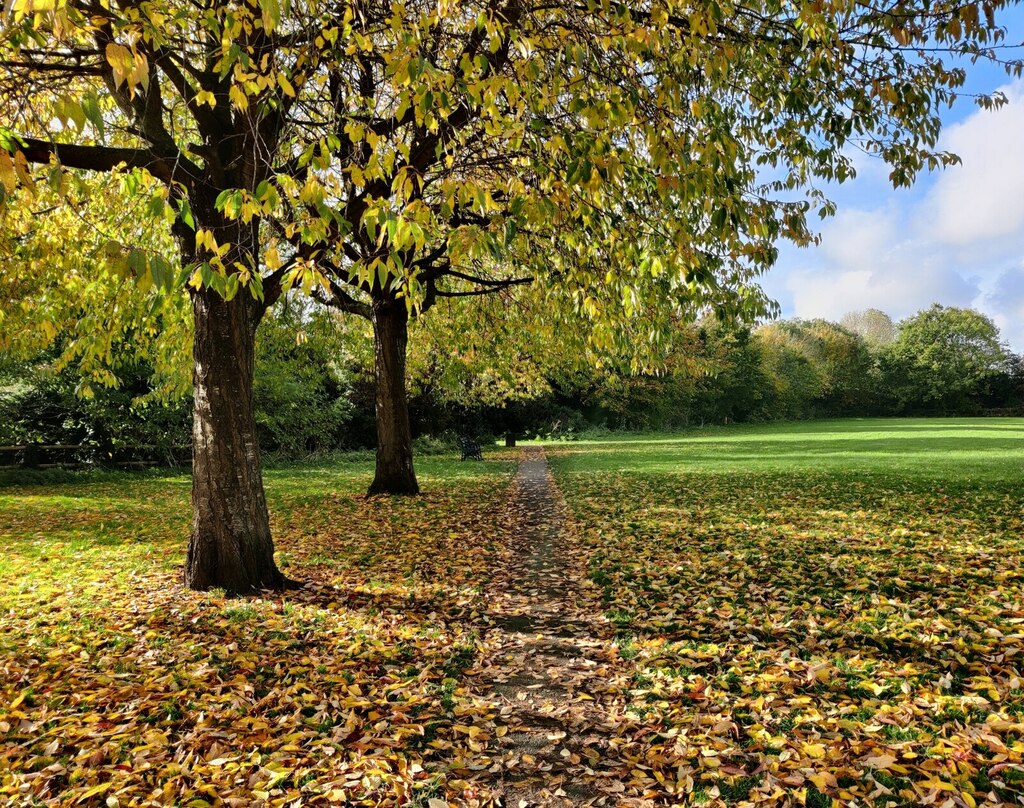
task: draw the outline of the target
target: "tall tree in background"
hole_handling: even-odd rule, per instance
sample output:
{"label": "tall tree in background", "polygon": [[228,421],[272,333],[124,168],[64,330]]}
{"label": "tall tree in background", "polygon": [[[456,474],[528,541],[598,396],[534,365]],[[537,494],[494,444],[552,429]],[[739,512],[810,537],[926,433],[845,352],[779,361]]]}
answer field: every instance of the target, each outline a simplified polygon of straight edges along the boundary
{"label": "tall tree in background", "polygon": [[865,310],[849,312],[842,317],[840,325],[849,331],[860,336],[874,351],[890,344],[896,339],[898,332],[897,326],[888,314],[878,309],[870,308]]}
{"label": "tall tree in background", "polygon": [[[873,361],[865,340],[842,327],[821,319],[809,320],[794,319],[770,324],[757,331],[762,343],[770,348],[769,355],[775,357],[779,369],[806,369],[807,384],[794,383],[798,390],[796,397],[807,410],[793,412],[793,417],[819,417],[843,415],[862,411],[871,398]],[[782,358],[788,353],[793,355],[786,361]],[[797,370],[796,378],[804,374]]]}
{"label": "tall tree in background", "polygon": [[935,304],[900,323],[898,337],[882,354],[881,363],[889,394],[899,408],[907,412],[967,413],[981,409],[981,399],[990,384],[1005,368],[1009,355],[992,320],[978,311]]}
{"label": "tall tree in background", "polygon": [[[171,227],[184,271],[173,274],[163,257],[115,245],[109,257],[169,292],[188,284],[194,320],[194,518],[186,572],[188,586],[246,591],[283,582],[274,562],[252,410],[254,333],[268,305],[291,285],[321,292],[338,306],[371,314],[377,334],[383,422],[390,433],[374,490],[416,490],[405,426],[403,365],[409,312],[426,310],[439,297],[478,295],[535,278],[552,301],[583,312],[595,322],[592,341],[599,350],[635,339],[637,329],[616,327],[656,310],[687,318],[708,309],[723,315],[761,314],[768,305],[751,281],[774,261],[776,238],[808,242],[807,212],[832,210],[811,184],[853,175],[843,149],[852,143],[888,161],[896,185],[955,158],[933,151],[939,131],[938,110],[953,98],[964,73],[942,62],[942,50],[994,60],[1001,33],[994,16],[1007,2],[932,3],[927,8],[905,0],[870,0],[853,8],[846,3],[653,3],[412,0],[408,3],[253,0],[151,0],[145,3],[16,0],[0,46],[0,96],[6,113],[0,146],[0,180],[7,194],[31,182],[28,164],[46,165],[51,186],[61,188],[65,169],[134,172],[134,190],[153,183],[149,211]],[[801,187],[809,198],[790,201]]]}

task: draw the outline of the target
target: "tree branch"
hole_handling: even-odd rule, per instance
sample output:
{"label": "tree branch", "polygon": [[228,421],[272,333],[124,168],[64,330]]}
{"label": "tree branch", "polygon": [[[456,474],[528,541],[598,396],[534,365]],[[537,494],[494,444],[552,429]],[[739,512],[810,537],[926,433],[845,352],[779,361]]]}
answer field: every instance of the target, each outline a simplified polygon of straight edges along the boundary
{"label": "tree branch", "polygon": [[57,143],[31,138],[17,138],[22,145],[18,149],[29,162],[39,164],[49,163],[54,156],[61,165],[71,168],[102,172],[109,172],[122,165],[129,169],[145,169],[156,178],[168,184],[187,177],[186,171],[154,155],[149,149],[114,147]]}
{"label": "tree branch", "polygon": [[534,281],[534,277],[524,277],[500,281],[491,281],[487,287],[480,289],[461,291],[452,291],[436,290],[435,294],[439,297],[450,297],[448,298],[460,297],[481,296],[495,293],[514,286],[529,284]]}
{"label": "tree branch", "polygon": [[509,280],[503,279],[492,279],[475,276],[455,270],[448,265],[440,268],[434,277],[454,277],[478,285],[485,286],[502,287],[519,283],[530,282],[534,278],[514,279]]}
{"label": "tree branch", "polygon": [[325,305],[342,311],[360,316],[368,320],[372,320],[372,307],[368,304],[357,300],[349,294],[339,285],[329,278],[330,295],[317,286],[312,291],[312,296],[319,302]]}

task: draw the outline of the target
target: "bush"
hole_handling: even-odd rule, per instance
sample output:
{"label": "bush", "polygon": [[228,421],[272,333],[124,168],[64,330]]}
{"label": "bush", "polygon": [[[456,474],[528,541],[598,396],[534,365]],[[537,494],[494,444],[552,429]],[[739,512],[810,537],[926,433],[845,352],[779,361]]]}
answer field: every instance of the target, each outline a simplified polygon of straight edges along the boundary
{"label": "bush", "polygon": [[34,365],[27,367],[17,381],[0,390],[0,443],[21,445],[72,445],[82,447],[80,451],[62,454],[60,459],[87,464],[101,464],[111,461],[159,460],[163,462],[180,461],[190,441],[190,401],[182,400],[164,405],[150,404],[143,406],[136,403],[152,392],[150,384],[151,369],[142,363],[120,369],[117,387],[92,387],[88,396],[81,395],[83,380],[72,370],[54,371],[45,357]]}
{"label": "bush", "polygon": [[256,373],[254,383],[254,406],[261,447],[268,452],[291,457],[335,451],[346,447],[345,430],[354,413],[351,392],[351,375],[345,366],[339,336],[327,312],[309,310],[307,302],[290,300],[266,319],[257,336]]}

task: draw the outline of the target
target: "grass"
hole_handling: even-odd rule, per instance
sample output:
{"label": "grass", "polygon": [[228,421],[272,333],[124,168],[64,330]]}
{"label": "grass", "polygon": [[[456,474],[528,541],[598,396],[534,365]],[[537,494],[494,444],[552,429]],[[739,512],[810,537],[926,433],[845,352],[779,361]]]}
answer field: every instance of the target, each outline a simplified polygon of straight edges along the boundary
{"label": "grass", "polygon": [[696,429],[674,434],[624,435],[562,444],[563,469],[660,473],[699,472],[704,474],[826,472],[973,482],[981,480],[1005,481],[1024,456],[1024,418],[951,418],[947,419],[851,419],[760,425],[742,425]]}
{"label": "grass", "polygon": [[[179,472],[58,471],[5,474],[0,483],[0,539],[5,551],[0,558],[0,581],[6,589],[35,586],[87,585],[98,569],[106,570],[105,585],[118,578],[157,569],[174,572],[182,565],[190,518],[190,476]],[[280,551],[279,562],[289,563],[296,546],[306,547],[327,523],[345,521],[360,504],[360,497],[372,479],[373,460],[355,461],[342,456],[332,461],[313,465],[290,464],[264,471],[273,531]],[[417,462],[418,475],[425,488],[445,491],[465,481],[476,485],[505,479],[511,467],[507,460],[482,465],[432,457]],[[361,557],[360,552],[338,558],[321,552],[322,561],[351,565]],[[430,497],[407,504],[411,513],[429,508]],[[400,508],[392,517],[399,519],[406,511]]]}
{"label": "grass", "polygon": [[[661,739],[629,751],[639,759],[665,761],[665,773],[680,765],[690,770],[699,790],[728,804],[806,789],[805,804],[901,805],[956,796],[960,804],[1004,804],[1024,797],[1020,782],[1024,736],[1021,660],[1024,656],[1024,511],[1022,507],[1024,419],[855,420],[713,429],[564,444],[552,448],[552,462],[590,561],[590,576],[612,626],[625,638],[633,670],[631,713],[666,737],[685,734],[688,749],[666,748]],[[742,778],[756,772],[765,776],[754,786]]]}
{"label": "grass", "polygon": [[[607,683],[621,729],[615,749],[623,776],[668,804],[740,805],[755,802],[816,805],[1006,804],[1024,799],[1024,509],[1024,419],[843,421],[720,428],[554,444],[547,449],[575,522],[597,608],[604,609],[623,669]],[[507,559],[510,538],[501,517],[514,455],[481,464],[430,456],[417,462],[426,497],[363,499],[373,469],[367,458],[271,468],[265,475],[279,562],[305,590],[230,601],[221,593],[187,594],[177,582],[190,520],[188,477],[161,473],[36,474],[0,486],[0,804],[173,804],[337,802],[372,805],[467,804],[473,774],[462,766],[487,751],[496,716],[467,690],[464,678],[479,660],[486,582]]]}

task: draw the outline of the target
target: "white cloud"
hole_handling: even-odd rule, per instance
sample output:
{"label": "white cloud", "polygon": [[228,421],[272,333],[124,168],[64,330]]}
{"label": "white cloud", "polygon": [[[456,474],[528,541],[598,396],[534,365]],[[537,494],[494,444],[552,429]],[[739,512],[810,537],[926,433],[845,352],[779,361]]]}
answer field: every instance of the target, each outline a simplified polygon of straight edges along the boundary
{"label": "white cloud", "polygon": [[895,318],[901,318],[927,307],[937,300],[947,305],[970,306],[979,294],[978,286],[951,269],[926,262],[909,269],[897,262],[890,262],[873,270],[850,269],[826,272],[803,270],[792,273],[791,289],[794,311],[799,316],[838,320],[847,312],[871,308],[883,309]]}
{"label": "white cloud", "polygon": [[820,253],[828,262],[844,269],[869,268],[863,265],[866,256],[877,260],[888,255],[898,243],[898,230],[896,224],[896,210],[869,210],[853,209],[840,210],[834,219],[825,225]]}
{"label": "white cloud", "polygon": [[950,126],[941,139],[941,147],[959,155],[963,163],[942,173],[934,184],[922,209],[923,219],[919,225],[936,234],[939,240],[952,245],[971,245],[984,240],[1016,234],[1024,227],[1024,82],[1019,81],[1004,89],[1010,103],[997,111],[977,111],[960,123]]}
{"label": "white cloud", "polygon": [[1006,270],[997,279],[991,291],[985,295],[982,307],[990,313],[1006,339],[1019,350],[1024,348],[1024,257],[1017,266]]}
{"label": "white cloud", "polygon": [[[848,311],[874,306],[900,319],[936,302],[953,306],[974,306],[993,317],[1015,350],[1024,350],[1024,99],[1024,80],[1003,88],[1011,103],[997,111],[976,111],[945,131],[940,147],[959,153],[964,163],[923,182],[914,192],[893,191],[879,175],[857,181],[858,189],[839,189],[839,214],[822,227],[822,246],[808,250],[784,249],[778,266],[765,280],[766,290],[784,302],[785,316],[839,318]],[[859,205],[843,205],[843,196],[854,197]]]}

